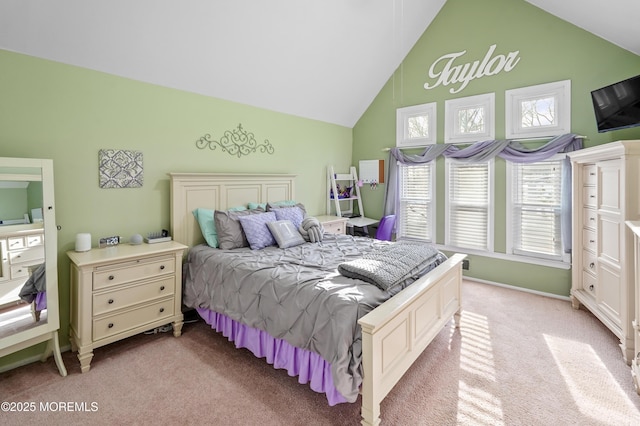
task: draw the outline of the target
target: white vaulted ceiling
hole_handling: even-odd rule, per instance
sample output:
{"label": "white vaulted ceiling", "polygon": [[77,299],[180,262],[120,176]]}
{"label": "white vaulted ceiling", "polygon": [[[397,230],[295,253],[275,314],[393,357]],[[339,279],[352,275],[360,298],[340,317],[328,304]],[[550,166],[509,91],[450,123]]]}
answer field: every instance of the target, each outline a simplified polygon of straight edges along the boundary
{"label": "white vaulted ceiling", "polygon": [[[326,0],[313,2],[306,0],[57,0],[0,0],[0,48],[155,84],[350,127],[354,125],[447,0]],[[636,22],[640,12],[640,0],[526,0],[532,4],[630,51],[640,55],[640,26]]]}

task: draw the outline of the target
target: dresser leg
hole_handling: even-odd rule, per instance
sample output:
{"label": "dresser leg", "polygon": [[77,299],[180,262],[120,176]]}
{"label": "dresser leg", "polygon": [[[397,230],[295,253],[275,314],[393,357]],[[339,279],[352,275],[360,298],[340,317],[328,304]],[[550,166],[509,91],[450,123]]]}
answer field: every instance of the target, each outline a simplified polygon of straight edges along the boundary
{"label": "dresser leg", "polygon": [[580,302],[577,298],[572,295],[570,297],[573,309],[577,309],[576,310],[580,308]]}
{"label": "dresser leg", "polygon": [[84,352],[80,348],[77,356],[80,362],[81,368],[81,372],[83,373],[88,372],[90,368],[90,364],[93,357],[93,351]]}
{"label": "dresser leg", "polygon": [[181,331],[183,326],[183,322],[182,320],[180,321],[174,321],[172,324],[174,337],[178,337],[181,336]]}

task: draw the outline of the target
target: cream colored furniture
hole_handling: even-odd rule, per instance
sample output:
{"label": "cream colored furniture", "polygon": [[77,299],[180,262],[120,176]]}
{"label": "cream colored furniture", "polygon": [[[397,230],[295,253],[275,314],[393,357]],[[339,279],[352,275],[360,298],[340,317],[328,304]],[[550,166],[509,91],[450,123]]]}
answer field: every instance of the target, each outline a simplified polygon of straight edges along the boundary
{"label": "cream colored furniture", "polygon": [[44,227],[42,223],[13,225],[0,228],[0,309],[9,305],[13,305],[20,302],[19,292],[33,269],[45,261],[44,236]]}
{"label": "cream colored furniture", "polygon": [[66,252],[71,261],[71,313],[70,336],[73,351],[77,351],[82,373],[89,371],[94,349],[139,333],[172,323],[174,336],[180,336],[183,323],[183,315],[181,311],[182,259],[185,246],[173,241],[160,243],[135,245],[126,244],[83,252]]}
{"label": "cream colored furniture", "polygon": [[573,200],[572,209],[573,219],[572,282],[571,295],[573,307],[577,309],[582,304],[610,329],[620,340],[620,346],[625,360],[629,365],[633,357],[634,341],[632,322],[634,311],[633,242],[631,231],[625,226],[625,220],[637,220],[640,216],[640,193],[638,189],[640,166],[640,141],[617,141],[569,153],[572,164],[573,184]]}
{"label": "cream colored furniture", "polygon": [[634,235],[634,279],[635,303],[634,318],[632,322],[634,341],[634,357],[631,364],[631,370],[634,383],[637,392],[640,396],[640,221],[627,221],[627,226],[630,228]]}
{"label": "cream colored furniture", "polygon": [[[21,204],[20,211],[13,213],[17,216],[1,219],[17,219],[26,215],[38,223],[4,225],[0,227],[0,236],[2,256],[0,287],[7,285],[3,291],[3,300],[14,300],[14,292],[19,290],[31,272],[31,266],[45,262],[46,301],[47,307],[37,322],[30,318],[31,306],[25,305],[5,306],[3,313],[6,319],[0,323],[0,357],[43,342],[47,342],[43,355],[39,357],[43,362],[53,353],[59,373],[63,376],[68,375],[60,352],[58,332],[60,323],[59,316],[57,259],[57,230],[55,214],[53,161],[49,159],[19,158],[0,158],[0,202],[3,214]],[[3,370],[15,367],[33,361],[28,359],[17,364],[5,366]],[[24,313],[26,311],[28,320],[24,321]]]}
{"label": "cream colored furniture", "polygon": [[347,226],[348,218],[341,217],[328,215],[315,216],[322,225],[326,233],[341,234],[345,234]]}
{"label": "cream colored furniture", "polygon": [[[456,254],[359,320],[362,331],[362,344],[364,377],[362,387],[362,423],[366,425],[376,425],[380,423],[380,403],[427,346],[452,318],[458,327],[461,307],[462,260],[467,256]],[[229,174],[207,173],[171,173],[171,212],[172,234],[174,239],[191,247],[204,241],[192,212],[196,208],[218,209],[223,210],[236,205],[245,205],[248,201],[263,202],[295,198],[293,175]]]}
{"label": "cream colored furniture", "polygon": [[[360,188],[358,185],[359,180],[355,166],[351,166],[349,173],[336,173],[332,165],[327,170],[327,188],[328,193],[327,202],[327,215],[332,215],[334,211],[336,216],[348,218],[347,226],[357,228],[361,228],[364,234],[368,236],[368,226],[373,225],[379,222],[378,220],[365,217]],[[338,194],[338,184],[342,187],[351,187],[350,197],[340,198],[334,194]],[[354,201],[358,206],[359,217],[350,217],[354,212]],[[348,208],[344,209],[342,204],[347,204]],[[332,198],[331,194],[335,195]]]}

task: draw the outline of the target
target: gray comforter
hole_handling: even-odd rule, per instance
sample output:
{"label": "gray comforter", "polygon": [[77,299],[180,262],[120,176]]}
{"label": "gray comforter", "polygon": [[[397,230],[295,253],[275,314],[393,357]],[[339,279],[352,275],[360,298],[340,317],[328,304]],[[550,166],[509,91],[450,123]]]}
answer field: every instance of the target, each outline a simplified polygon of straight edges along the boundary
{"label": "gray comforter", "polygon": [[[272,246],[257,251],[246,248],[230,250],[213,249],[204,245],[191,248],[185,270],[184,305],[191,307],[206,308],[225,315],[236,321],[267,332],[274,337],[286,340],[290,345],[316,352],[331,364],[333,380],[337,390],[350,402],[355,402],[362,380],[361,355],[361,330],[356,321],[416,279],[411,277],[388,291],[384,291],[372,284],[343,276],[336,270],[340,263],[356,259],[377,248],[392,243],[346,235],[326,234],[322,242],[305,244],[285,249]],[[437,257],[430,270],[446,258],[442,255]]]}

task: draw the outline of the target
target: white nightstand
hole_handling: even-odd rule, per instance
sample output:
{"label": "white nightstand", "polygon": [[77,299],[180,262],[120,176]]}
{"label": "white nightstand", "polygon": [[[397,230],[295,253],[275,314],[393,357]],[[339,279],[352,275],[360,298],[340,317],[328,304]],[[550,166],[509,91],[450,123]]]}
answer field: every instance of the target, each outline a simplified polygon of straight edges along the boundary
{"label": "white nightstand", "polygon": [[174,336],[180,336],[183,323],[181,308],[182,262],[183,252],[187,247],[172,241],[162,243],[133,245],[125,244],[82,252],[68,251],[67,255],[71,260],[71,313],[70,338],[73,351],[77,351],[82,373],[89,371],[93,349],[172,322]]}
{"label": "white nightstand", "polygon": [[346,234],[346,230],[348,219],[341,217],[328,215],[315,216],[322,225],[327,233],[342,234]]}

